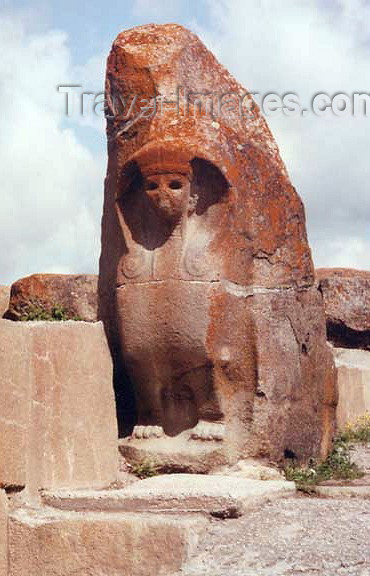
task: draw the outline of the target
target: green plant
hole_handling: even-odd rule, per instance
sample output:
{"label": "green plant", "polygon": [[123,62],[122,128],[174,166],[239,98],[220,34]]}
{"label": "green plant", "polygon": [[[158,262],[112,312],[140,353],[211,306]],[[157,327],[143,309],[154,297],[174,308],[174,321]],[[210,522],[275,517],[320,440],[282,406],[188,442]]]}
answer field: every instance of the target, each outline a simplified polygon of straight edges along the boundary
{"label": "green plant", "polygon": [[366,443],[370,442],[370,412],[366,412],[366,413],[358,418],[353,422],[348,422],[344,428],[340,432],[339,436],[342,440],[346,442],[361,443]]}
{"label": "green plant", "polygon": [[306,492],[310,492],[314,491],[314,486],[319,483],[328,480],[352,480],[363,476],[362,472],[355,463],[352,462],[350,457],[352,448],[351,444],[340,436],[334,440],[332,450],[326,459],[317,463],[311,461],[310,466],[297,466],[293,463],[285,467],[284,471],[287,479],[295,482],[298,489]]}
{"label": "green plant", "polygon": [[134,465],[132,465],[131,472],[135,475],[139,477],[141,479],[152,477],[158,475],[158,469],[156,465],[149,461],[146,460]]}
{"label": "green plant", "polygon": [[71,320],[78,321],[82,319],[80,317],[71,315],[68,310],[61,306],[55,304],[51,309],[47,308],[39,302],[34,302],[24,307],[23,306],[19,313],[19,319],[22,321],[64,321]]}

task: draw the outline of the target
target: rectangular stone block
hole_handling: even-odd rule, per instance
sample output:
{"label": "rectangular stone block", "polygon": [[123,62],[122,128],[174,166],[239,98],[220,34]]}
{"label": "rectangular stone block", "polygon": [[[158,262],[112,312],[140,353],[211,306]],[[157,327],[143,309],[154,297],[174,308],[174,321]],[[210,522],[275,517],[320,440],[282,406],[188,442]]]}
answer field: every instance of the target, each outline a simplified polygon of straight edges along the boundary
{"label": "rectangular stone block", "polygon": [[204,513],[224,518],[237,517],[265,502],[295,494],[295,483],[282,480],[258,480],[221,474],[216,475],[194,474],[168,474],[145,479],[135,482],[120,490],[109,490],[95,491],[89,490],[44,492],[42,501],[45,505],[65,510],[72,510],[81,511],[86,510],[126,512],[187,513]]}
{"label": "rectangular stone block", "polygon": [[171,576],[177,572],[197,543],[199,534],[207,524],[206,519],[194,517],[190,518],[166,517],[160,515],[95,513],[89,513],[49,511],[45,509],[35,511],[19,510],[10,517],[9,538],[9,576]]}
{"label": "rectangular stone block", "polygon": [[337,425],[340,430],[347,422],[352,422],[367,412],[370,412],[370,352],[362,350],[342,349],[338,348],[334,350],[337,372],[339,399],[337,410]]}
{"label": "rectangular stone block", "polygon": [[0,490],[0,576],[8,576],[8,512],[8,506],[6,494],[3,490]]}
{"label": "rectangular stone block", "polygon": [[30,488],[106,486],[116,479],[118,462],[117,440],[118,436],[116,420],[111,358],[101,323],[92,324],[83,322],[42,323],[33,323],[31,360],[33,379],[32,409],[29,426],[30,432],[28,475]]}
{"label": "rectangular stone block", "polygon": [[118,466],[117,429],[111,359],[102,324],[79,322],[24,322],[20,323],[0,320],[0,391],[1,395],[0,414],[0,486],[17,487],[27,485],[28,494],[36,494],[39,488],[76,487],[105,487],[116,479]]}
{"label": "rectangular stone block", "polygon": [[1,399],[0,406],[0,487],[19,486],[24,486],[26,482],[26,441],[29,418],[31,387],[30,360],[30,332],[22,325],[16,325],[10,321],[0,320],[0,395]]}

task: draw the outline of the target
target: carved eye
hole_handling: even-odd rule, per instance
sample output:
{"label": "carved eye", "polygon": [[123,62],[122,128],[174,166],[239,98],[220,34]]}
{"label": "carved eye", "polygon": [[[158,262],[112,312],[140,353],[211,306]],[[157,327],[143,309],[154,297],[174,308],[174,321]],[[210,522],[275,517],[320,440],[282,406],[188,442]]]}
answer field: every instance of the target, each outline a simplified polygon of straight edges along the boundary
{"label": "carved eye", "polygon": [[172,180],[171,182],[170,180],[169,187],[173,190],[177,190],[182,188],[182,182],[179,180]]}
{"label": "carved eye", "polygon": [[147,182],[146,188],[149,190],[156,190],[158,187],[158,183],[154,181],[151,181]]}

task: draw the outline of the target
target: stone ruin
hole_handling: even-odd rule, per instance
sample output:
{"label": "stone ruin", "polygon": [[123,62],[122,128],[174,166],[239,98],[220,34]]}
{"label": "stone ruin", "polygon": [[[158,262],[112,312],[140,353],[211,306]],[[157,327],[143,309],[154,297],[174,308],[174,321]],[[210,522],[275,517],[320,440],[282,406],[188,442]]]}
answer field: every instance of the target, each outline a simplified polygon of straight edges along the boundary
{"label": "stone ruin", "polygon": [[[333,435],[336,399],[333,362],[327,346],[322,298],[314,282],[314,271],[306,234],[304,211],[301,200],[291,184],[275,142],[262,115],[244,88],[221,66],[195,35],[176,25],[148,25],[121,33],[114,43],[108,59],[106,81],[107,106],[108,166],[105,191],[99,285],[99,306],[117,366],[116,393],[122,396],[131,410],[128,394],[121,392],[129,380],[135,391],[136,423],[130,439],[121,442],[121,450],[127,459],[149,456],[168,465],[168,451],[178,453],[177,466],[196,466],[194,458],[203,469],[209,450],[214,464],[233,462],[243,455],[280,460],[289,453],[299,460],[326,453]],[[152,106],[151,115],[139,108],[139,103]]]}
{"label": "stone ruin", "polygon": [[[327,455],[335,429],[336,375],[331,350],[326,342],[323,296],[327,306],[327,315],[341,327],[341,346],[354,334],[364,349],[359,351],[336,349],[342,403],[337,416],[342,419],[350,413],[344,400],[353,381],[364,391],[370,372],[366,355],[370,316],[356,300],[356,309],[342,310],[343,291],[335,278],[316,281],[305,229],[304,207],[291,184],[273,138],[251,96],[227,73],[195,35],[177,25],[154,26],[153,24],[121,33],[113,45],[107,68],[107,135],[109,157],[102,222],[102,250],[98,283],[98,317],[104,322],[96,322],[96,277],[38,275],[23,279],[13,286],[9,303],[9,288],[0,287],[0,316],[20,320],[35,303],[49,312],[57,302],[71,315],[87,321],[69,322],[14,322],[0,319],[0,576],[175,576],[209,525],[209,517],[234,518],[271,499],[294,494],[295,484],[286,482],[277,469],[266,465],[293,457],[297,462]],[[181,472],[140,480],[125,472],[149,465],[162,472]],[[161,101],[161,112],[149,115],[131,104],[143,100],[153,109]],[[351,398],[351,409],[364,410],[359,391]],[[187,94],[185,101],[173,102],[178,88]],[[331,292],[339,294],[329,316]],[[363,369],[353,368],[354,352]],[[369,276],[361,275],[365,293]],[[349,292],[353,284],[352,276],[346,285]]]}

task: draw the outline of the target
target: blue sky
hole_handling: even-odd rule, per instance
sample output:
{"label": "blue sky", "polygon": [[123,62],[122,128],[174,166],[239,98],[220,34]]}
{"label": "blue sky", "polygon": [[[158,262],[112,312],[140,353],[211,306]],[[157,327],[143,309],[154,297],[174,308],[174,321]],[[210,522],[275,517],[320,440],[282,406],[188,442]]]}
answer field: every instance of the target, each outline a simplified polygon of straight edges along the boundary
{"label": "blue sky", "polygon": [[[34,272],[96,272],[99,254],[100,223],[106,161],[104,121],[91,115],[66,117],[64,113],[64,97],[56,91],[59,84],[78,83],[86,90],[98,91],[103,88],[105,61],[114,38],[122,29],[150,22],[179,22],[193,29],[240,82],[253,92],[297,92],[302,102],[308,102],[316,92],[339,93],[370,92],[369,78],[370,36],[370,5],[366,0],[254,0],[157,0],[141,0],[79,3],[71,0],[0,0],[0,101],[2,116],[0,170],[2,174],[0,226],[0,285]],[[305,202],[308,229],[316,266],[346,266],[369,269],[370,237],[370,164],[368,160],[370,145],[370,117],[316,118],[311,115],[306,118],[277,117],[268,119],[294,184]]]}

